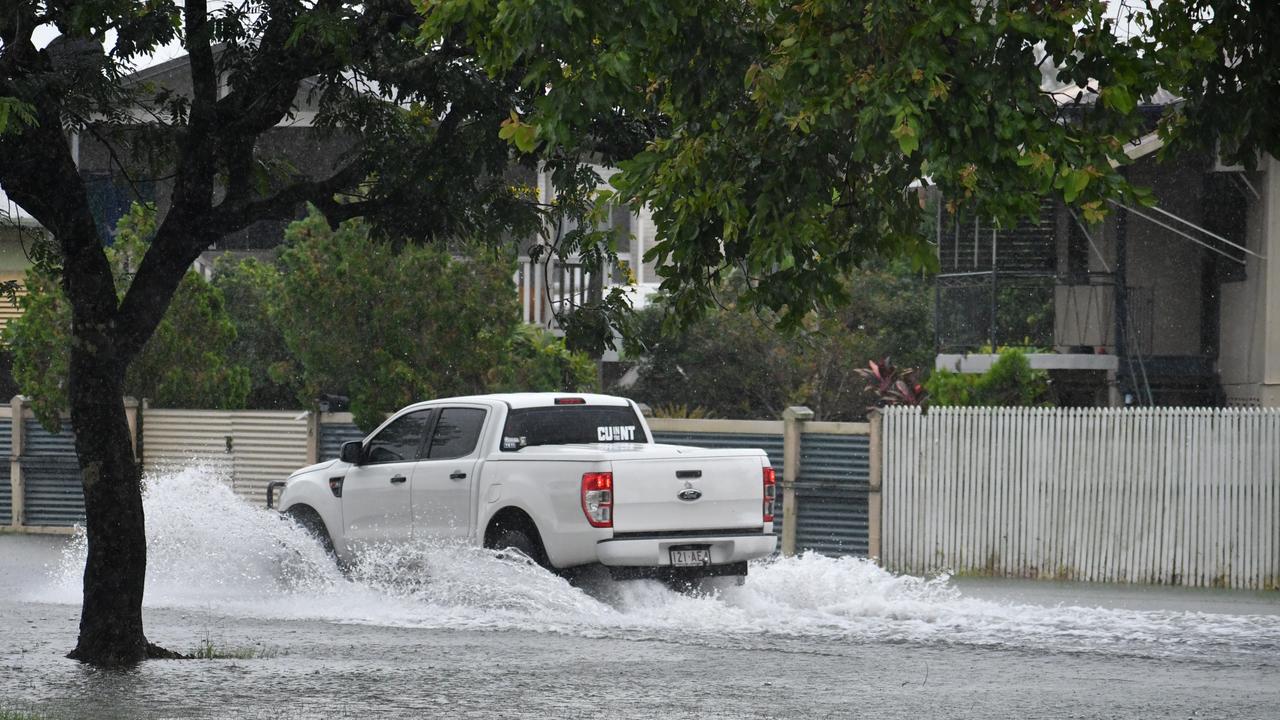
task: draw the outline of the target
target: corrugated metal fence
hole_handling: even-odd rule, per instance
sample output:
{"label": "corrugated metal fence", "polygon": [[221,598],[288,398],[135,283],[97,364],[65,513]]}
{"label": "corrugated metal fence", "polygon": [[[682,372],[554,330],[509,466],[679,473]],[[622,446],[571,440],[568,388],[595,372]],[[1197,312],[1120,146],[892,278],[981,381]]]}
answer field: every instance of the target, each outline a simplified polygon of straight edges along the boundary
{"label": "corrugated metal fence", "polygon": [[[37,422],[21,397],[16,397],[8,404],[0,406],[0,449],[9,459],[9,463],[0,463],[0,523],[11,529],[34,532],[67,528],[84,520],[84,508],[78,460],[75,451],[74,438],[69,421],[63,419],[60,432],[50,433]],[[126,412],[131,427],[135,427],[137,403],[126,398]]]}
{"label": "corrugated metal fence", "polygon": [[[798,551],[809,550],[836,555],[868,555],[868,529],[869,425],[862,423],[805,422],[801,424],[798,468],[792,472],[785,468],[784,422],[703,420],[650,419],[655,441],[709,448],[756,447],[766,450],[782,481],[794,472],[794,493],[796,508],[795,546]],[[783,493],[779,492],[775,528],[784,535]]]}
{"label": "corrugated metal fence", "polygon": [[320,436],[318,461],[339,458],[341,447],[345,442],[363,440],[365,433],[359,430],[352,420],[351,413],[328,413],[320,415]]}
{"label": "corrugated metal fence", "polygon": [[25,446],[20,462],[24,491],[25,517],[27,524],[38,526],[69,526],[84,520],[84,506],[79,467],[74,445],[74,438],[69,421],[64,421],[60,432],[55,434],[47,431],[33,418],[27,417],[24,422]]}
{"label": "corrugated metal fence", "polygon": [[[9,463],[0,462],[0,525],[13,525],[13,502],[11,472]],[[0,458],[12,457],[12,427],[11,416],[0,416]],[[8,408],[0,408],[4,410],[11,410]]]}
{"label": "corrugated metal fence", "polygon": [[[9,457],[9,462],[0,462],[0,524],[5,528],[30,532],[59,532],[84,521],[84,498],[76,453],[76,440],[69,420],[64,418],[59,432],[51,433],[41,426],[19,396],[7,405],[0,405],[0,451]],[[130,428],[137,428],[137,402],[124,400]]]}
{"label": "corrugated metal fence", "polygon": [[915,573],[949,571],[1100,581],[1141,582],[1244,588],[1275,588],[1280,577],[1280,409],[1032,409],[936,408],[923,415],[915,408],[893,408],[883,414],[884,563],[891,569]]}
{"label": "corrugated metal fence", "polygon": [[[654,419],[652,425],[658,441],[706,447],[763,447],[795,500],[794,547],[833,554],[877,554],[888,568],[915,573],[950,571],[1091,580],[1170,583],[1248,588],[1275,587],[1280,580],[1280,409],[933,409],[925,416],[913,408],[891,408],[870,425],[800,421],[796,428],[795,467],[788,467],[785,422]],[[199,462],[216,466],[240,494],[260,504],[266,484],[317,458],[336,457],[342,442],[363,437],[345,413],[192,411],[148,409],[143,413],[142,460],[148,472]],[[8,450],[11,463],[0,463],[0,524],[19,530],[65,527],[84,519],[71,429],[47,434],[18,403],[0,407],[0,451]],[[879,453],[868,438],[881,437]],[[14,409],[24,419],[14,427]]]}
{"label": "corrugated metal fence", "polygon": [[142,447],[144,469],[152,472],[198,464],[210,467],[229,480],[234,491],[256,503],[265,503],[266,483],[285,478],[292,472],[308,463],[308,416],[302,411],[226,411],[146,409],[143,414]]}
{"label": "corrugated metal fence", "polygon": [[[839,434],[828,432],[801,432],[800,470],[796,486],[798,510],[796,547],[813,549],[826,554],[868,556],[868,494],[869,448],[868,436],[864,431]],[[813,426],[828,425],[824,423],[808,423]]]}

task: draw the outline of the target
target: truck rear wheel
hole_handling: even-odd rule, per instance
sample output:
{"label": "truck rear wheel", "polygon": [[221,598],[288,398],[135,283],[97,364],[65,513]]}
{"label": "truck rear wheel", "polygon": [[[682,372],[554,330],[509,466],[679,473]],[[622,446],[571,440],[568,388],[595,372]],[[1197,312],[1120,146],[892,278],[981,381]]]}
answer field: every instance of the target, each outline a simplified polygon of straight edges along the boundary
{"label": "truck rear wheel", "polygon": [[515,528],[501,528],[493,536],[490,547],[497,550],[515,550],[542,567],[548,567],[545,553],[538,542],[532,539],[523,529]]}

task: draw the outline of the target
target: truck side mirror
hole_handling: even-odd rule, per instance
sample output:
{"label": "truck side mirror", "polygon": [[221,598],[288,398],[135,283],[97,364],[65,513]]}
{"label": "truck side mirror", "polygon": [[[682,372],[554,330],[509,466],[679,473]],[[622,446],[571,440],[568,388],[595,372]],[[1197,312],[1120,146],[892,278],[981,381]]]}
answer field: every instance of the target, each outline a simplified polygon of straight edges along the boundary
{"label": "truck side mirror", "polygon": [[341,447],[340,458],[342,461],[355,465],[361,464],[362,445],[362,441],[351,441],[343,443]]}

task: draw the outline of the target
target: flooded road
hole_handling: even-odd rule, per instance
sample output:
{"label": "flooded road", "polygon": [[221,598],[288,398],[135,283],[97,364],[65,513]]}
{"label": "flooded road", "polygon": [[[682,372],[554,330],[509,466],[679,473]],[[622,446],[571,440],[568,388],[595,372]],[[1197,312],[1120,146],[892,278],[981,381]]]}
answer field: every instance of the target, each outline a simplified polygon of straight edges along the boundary
{"label": "flooded road", "polygon": [[75,644],[83,545],[76,539],[0,535],[0,707],[55,718],[362,718],[371,717],[650,718],[947,717],[970,718],[1280,718],[1280,594],[893,576],[864,561],[810,555],[754,565],[745,586],[715,586],[698,596],[680,595],[652,581],[616,582],[592,575],[574,586],[539,569],[477,549],[428,543],[373,552],[344,577],[300,531],[266,511],[248,506],[201,470],[188,470],[150,480],[146,498],[150,549],[146,619],[150,640],[187,653],[206,645],[241,658],[147,663],[127,672],[93,671],[61,657]]}

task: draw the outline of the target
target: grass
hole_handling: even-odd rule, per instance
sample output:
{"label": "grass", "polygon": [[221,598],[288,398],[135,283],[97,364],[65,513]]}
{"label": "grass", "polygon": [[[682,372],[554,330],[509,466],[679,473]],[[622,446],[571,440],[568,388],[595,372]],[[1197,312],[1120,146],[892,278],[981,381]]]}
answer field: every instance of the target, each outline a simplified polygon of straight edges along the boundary
{"label": "grass", "polygon": [[0,708],[0,720],[47,720],[47,716],[40,714],[29,712]]}
{"label": "grass", "polygon": [[[282,654],[278,649],[261,645],[245,646],[224,646],[216,645],[210,638],[204,637],[196,647],[187,653],[192,659],[210,660],[223,659],[244,660],[273,658]],[[8,720],[1,715],[0,720]]]}

